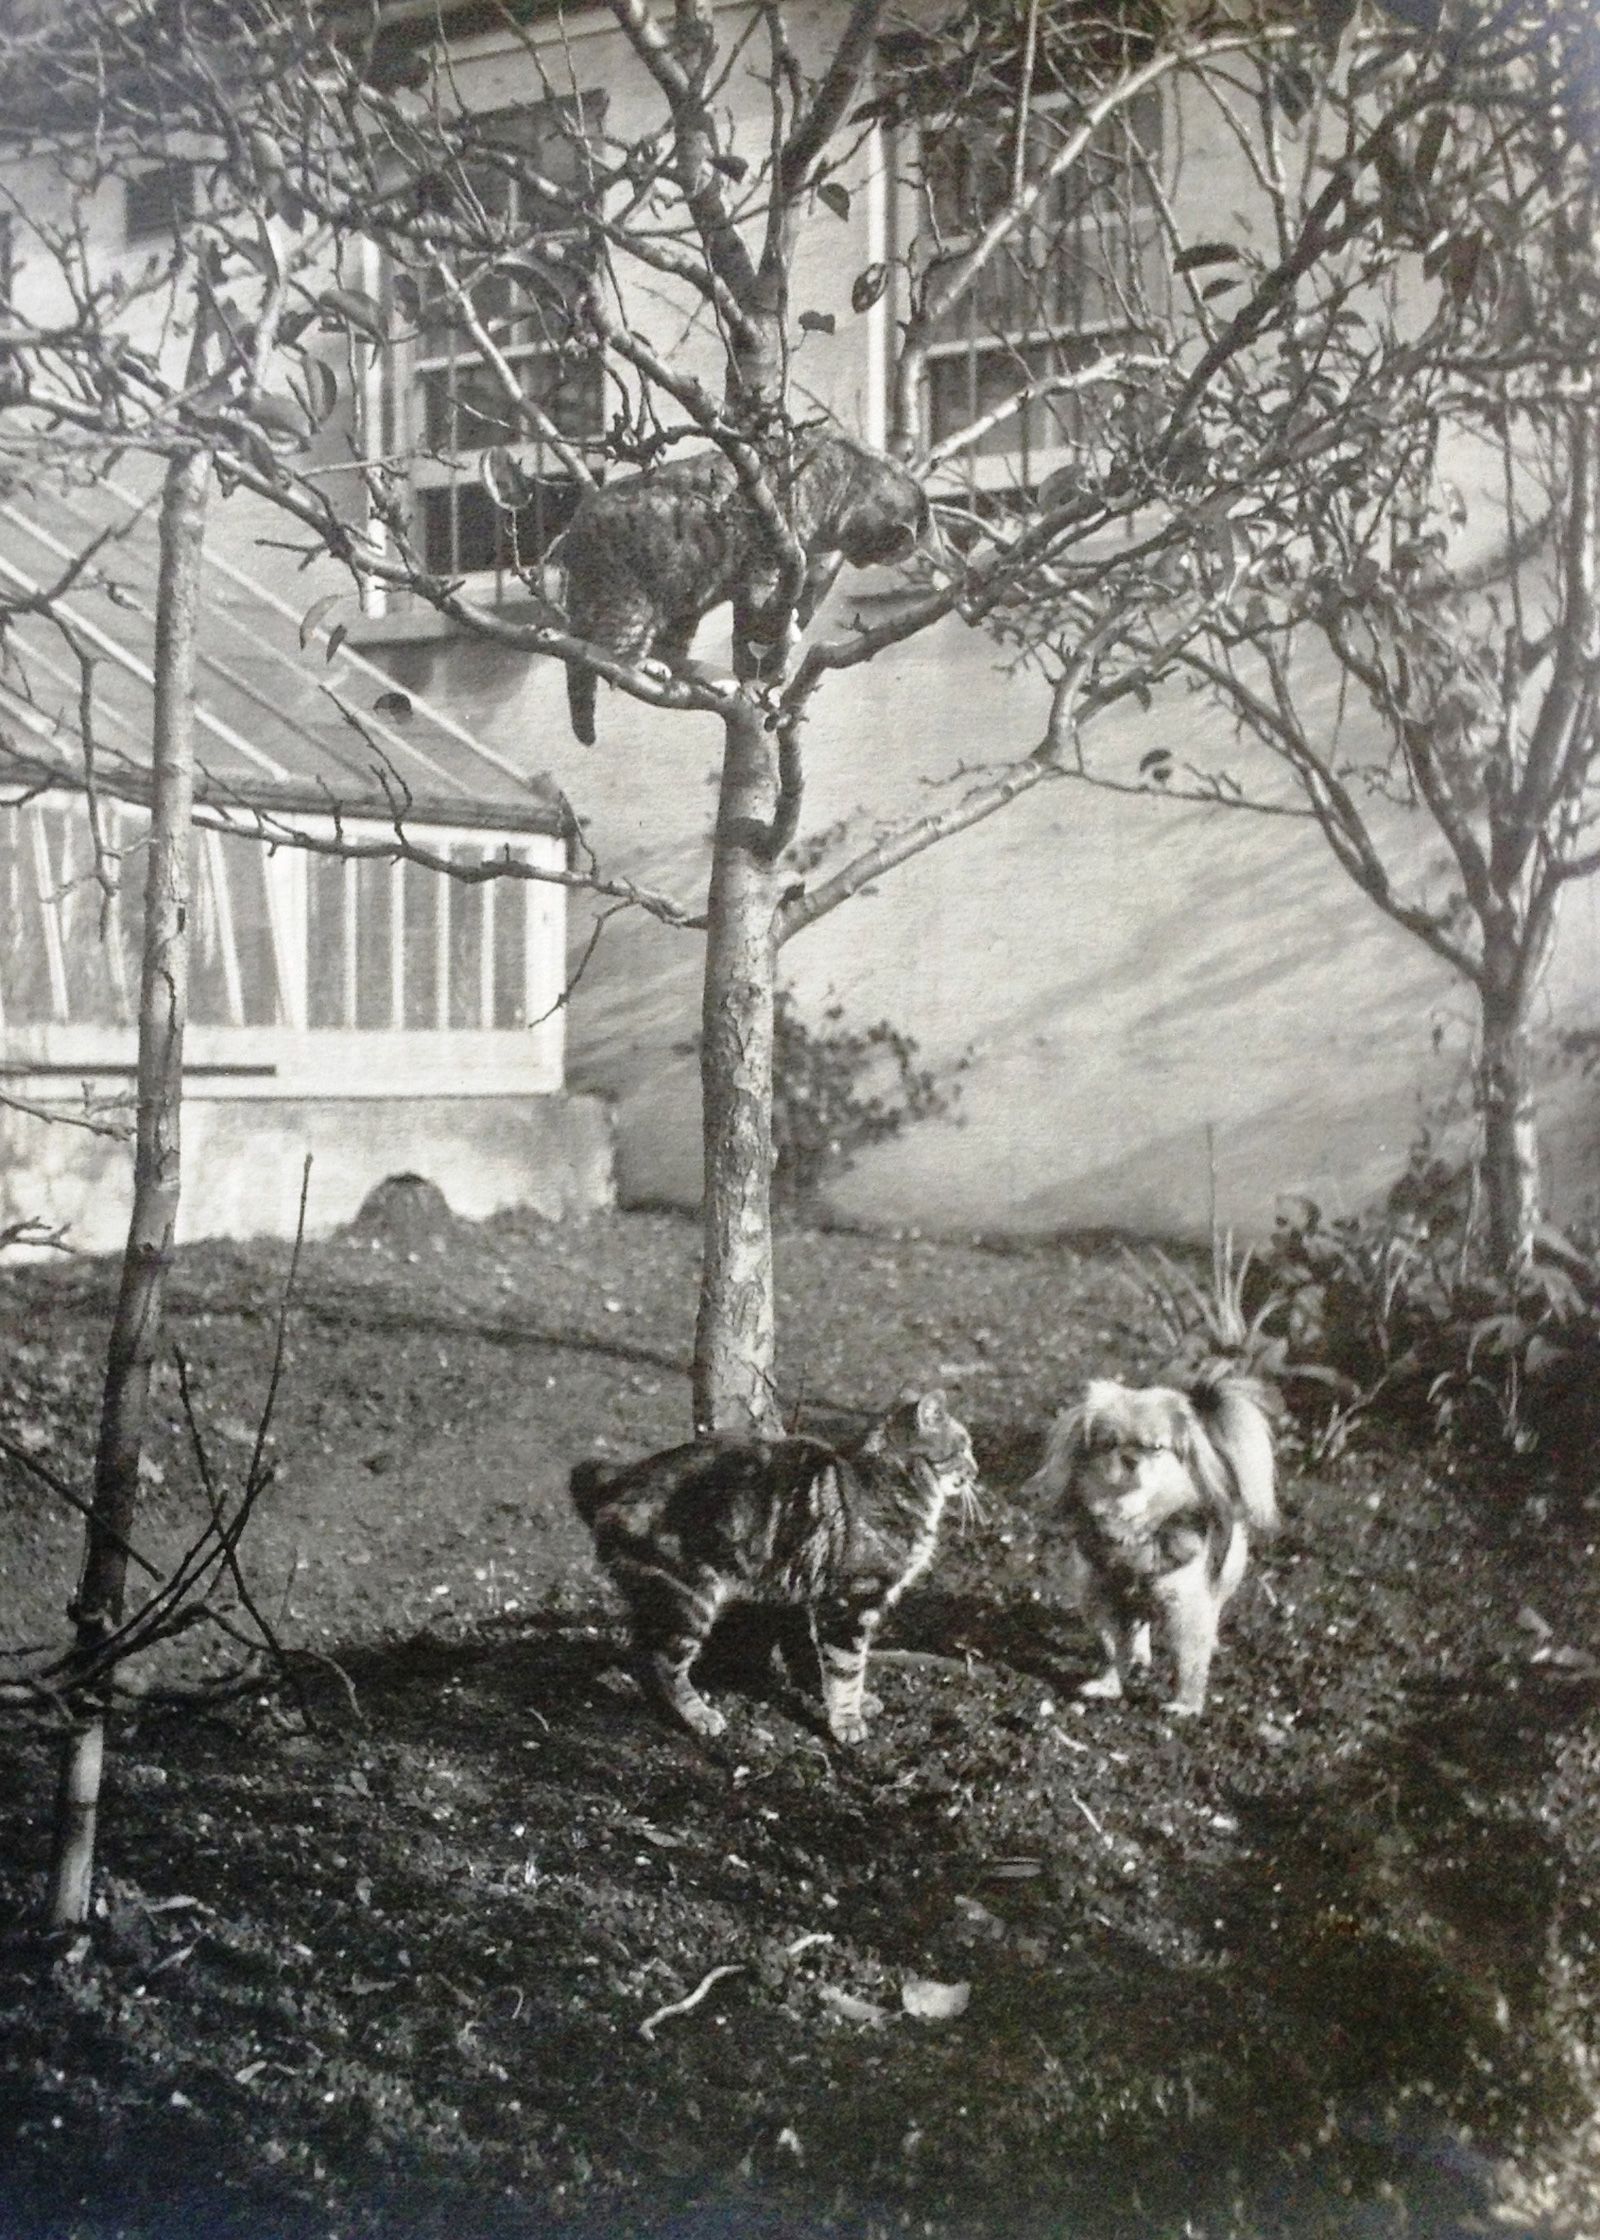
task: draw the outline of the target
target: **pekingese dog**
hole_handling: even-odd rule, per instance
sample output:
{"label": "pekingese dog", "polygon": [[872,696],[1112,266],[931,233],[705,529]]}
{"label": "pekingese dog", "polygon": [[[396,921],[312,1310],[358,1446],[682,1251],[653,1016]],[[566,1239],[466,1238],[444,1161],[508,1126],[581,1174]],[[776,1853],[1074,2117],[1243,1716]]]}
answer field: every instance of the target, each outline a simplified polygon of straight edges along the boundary
{"label": "pekingese dog", "polygon": [[1096,1629],[1107,1665],[1079,1691],[1090,1698],[1119,1698],[1133,1668],[1150,1666],[1152,1624],[1160,1627],[1176,1663],[1176,1688],[1167,1710],[1190,1717],[1203,1711],[1222,1612],[1246,1573],[1250,1536],[1269,1537],[1278,1523],[1273,1442],[1260,1385],[1241,1375],[1222,1373],[1202,1377],[1187,1392],[1161,1385],[1137,1390],[1112,1380],[1091,1381],[1080,1404],[1061,1413],[1049,1428],[1043,1462],[1021,1493],[1057,1496],[1073,1531],[1072,1588],[1075,1601]]}

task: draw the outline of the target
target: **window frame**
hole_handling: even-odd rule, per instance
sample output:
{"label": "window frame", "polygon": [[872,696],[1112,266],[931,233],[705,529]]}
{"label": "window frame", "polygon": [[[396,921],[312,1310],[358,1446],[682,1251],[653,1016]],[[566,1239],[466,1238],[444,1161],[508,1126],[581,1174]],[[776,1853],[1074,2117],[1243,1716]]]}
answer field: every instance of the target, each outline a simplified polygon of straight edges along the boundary
{"label": "window frame", "polygon": [[[920,406],[929,448],[934,449],[992,408],[982,399],[979,366],[1022,353],[1079,348],[1090,365],[1120,339],[1134,344],[1141,331],[1132,319],[1059,316],[1003,327],[984,323],[981,280],[946,317],[962,324],[962,332],[929,337],[924,347]],[[1044,239],[1056,241],[1064,224],[1084,243],[1113,241],[1114,275],[1100,290],[1104,302],[1134,273],[1149,281],[1164,239],[1159,201],[1149,174],[1161,172],[1170,140],[1170,114],[1166,89],[1156,84],[1139,92],[1127,115],[1108,120],[1142,148],[1142,156],[1123,159],[1116,177],[1133,192],[1113,210],[1103,194],[1085,193],[1077,211],[1044,227]],[[999,499],[1005,494],[1029,495],[1049,475],[1078,458],[1089,439],[1062,426],[1074,393],[1068,391],[1065,405],[1040,397],[997,423],[988,436],[942,463],[932,481],[951,495]],[[901,129],[912,136],[913,162],[895,167],[902,181],[900,203],[909,246],[927,251],[929,273],[961,256],[977,236],[975,226],[963,232],[930,224],[928,210],[936,186],[929,176],[922,128],[914,123]],[[937,421],[935,369],[964,363],[969,369],[965,416],[947,427]],[[1035,119],[1059,118],[1067,97],[1044,93],[1035,104]],[[1028,425],[1035,418],[1055,432],[1037,436]],[[1019,389],[1040,372],[1019,367]],[[1042,274],[1048,261],[1042,257],[1029,268]]]}
{"label": "window frame", "polygon": [[[430,441],[430,382],[486,367],[486,360],[470,336],[449,337],[436,349],[428,347],[426,302],[409,318],[407,339],[387,352],[385,418],[409,463],[413,542],[430,573],[460,581],[501,603],[522,593],[568,520],[582,487],[539,436],[496,428],[477,446]],[[528,510],[541,514],[528,551],[517,550],[515,524],[521,517],[497,508],[495,561],[489,566],[462,565],[461,500],[493,506],[483,482],[483,462],[493,450],[511,447],[537,490]],[[568,439],[576,447],[599,442],[604,432],[603,370],[598,352],[590,360],[564,359],[561,337],[537,332],[544,314],[527,289],[531,305],[525,319],[496,322],[528,331],[494,340],[512,366],[573,368],[591,385],[592,412]],[[607,96],[598,90],[481,111],[474,121],[486,132],[519,124],[533,125],[556,111],[569,131],[593,132],[603,117]],[[441,492],[454,496],[448,551],[441,555],[424,510]],[[574,229],[548,225],[535,231],[530,220],[532,238],[560,243],[580,238]],[[519,182],[507,178],[507,218],[513,227],[522,224]],[[517,281],[489,274],[482,285],[514,291]],[[447,390],[446,414],[460,412],[459,393]],[[393,275],[384,275],[392,296]]]}
{"label": "window frame", "polygon": [[[492,880],[470,888],[421,866],[331,857],[289,845],[267,848],[242,816],[233,833],[209,819],[197,826],[193,907],[210,916],[220,955],[211,967],[230,1017],[187,1023],[184,1067],[190,1094],[219,1096],[449,1097],[560,1092],[564,1088],[565,890],[556,882],[531,879]],[[72,1016],[72,914],[101,903],[88,852],[88,810],[82,796],[59,792],[22,802],[0,797],[9,846],[2,860],[33,880],[50,1017],[7,1017],[5,975],[0,971],[0,1075],[48,1094],[50,1080],[131,1079],[137,1056],[137,964],[125,965],[116,1018]],[[404,947],[393,964],[397,993],[389,1024],[353,1024],[349,1005],[338,1022],[313,1025],[311,882],[328,865],[354,898],[363,872],[389,872],[394,895],[404,895],[403,874],[437,899],[435,955],[446,963],[435,984],[435,1015],[427,1025],[404,1024]],[[247,1024],[228,880],[214,876],[231,842],[254,851],[262,870],[277,991],[276,1020]],[[565,868],[565,843],[556,835],[468,824],[408,824],[408,838],[439,853],[515,851],[543,869]],[[468,967],[475,972],[476,1017],[451,1024],[454,949],[445,957],[459,894],[486,897]],[[519,910],[522,1021],[491,1024],[502,950],[494,944],[496,918]],[[138,845],[147,812],[103,799],[97,807],[111,840],[125,852]],[[338,833],[352,841],[392,839],[392,824],[345,817]],[[106,937],[108,973],[132,954],[130,928],[113,922]],[[307,815],[290,820],[313,838],[336,838],[333,819]],[[358,962],[359,916],[354,907],[347,923],[347,959]],[[63,821],[53,848],[47,816]]]}

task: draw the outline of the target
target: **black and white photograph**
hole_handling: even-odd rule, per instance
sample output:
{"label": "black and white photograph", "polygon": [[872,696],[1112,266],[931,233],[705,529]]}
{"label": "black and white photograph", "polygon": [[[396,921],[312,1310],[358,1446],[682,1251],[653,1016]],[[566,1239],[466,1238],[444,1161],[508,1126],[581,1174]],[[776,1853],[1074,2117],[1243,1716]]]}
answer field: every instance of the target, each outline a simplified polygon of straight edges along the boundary
{"label": "black and white photograph", "polygon": [[0,2240],[1598,2240],[1600,2209],[1600,11],[1593,0],[0,0]]}

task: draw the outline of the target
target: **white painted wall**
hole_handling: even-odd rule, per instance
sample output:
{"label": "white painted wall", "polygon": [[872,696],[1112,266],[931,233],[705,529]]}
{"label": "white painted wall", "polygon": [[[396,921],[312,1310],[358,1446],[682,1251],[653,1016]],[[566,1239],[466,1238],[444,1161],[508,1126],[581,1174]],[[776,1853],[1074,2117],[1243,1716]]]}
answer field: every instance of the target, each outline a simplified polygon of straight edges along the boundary
{"label": "white painted wall", "polygon": [[[929,1227],[1046,1230],[1087,1224],[1191,1232],[1207,1218],[1207,1125],[1214,1129],[1220,1213],[1247,1231],[1268,1227],[1281,1196],[1305,1191],[1338,1211],[1368,1200],[1395,1175],[1419,1126],[1461,1090],[1470,1002],[1426,952],[1357,896],[1313,832],[1287,821],[1108,796],[1062,780],[888,875],[877,888],[798,937],[783,961],[808,1012],[836,994],[854,1023],[885,1017],[913,1034],[936,1069],[965,1066],[954,1124],[932,1123],[866,1156],[837,1199],[852,1219]],[[449,643],[395,649],[395,668],[548,768],[580,807],[603,865],[691,900],[702,894],[719,742],[714,720],[656,714],[602,691],[599,746],[582,750],[567,735],[561,674],[553,665]],[[924,782],[972,759],[1003,758],[1033,743],[1043,722],[1038,688],[1000,675],[988,642],[954,625],[931,641],[834,682],[808,735],[807,831],[850,817],[858,832],[927,800]],[[637,916],[612,924],[570,1008],[568,1080],[615,1097],[623,1196],[693,1202],[700,1188],[696,1077],[681,1047],[697,1031],[700,940]],[[1600,899],[1590,887],[1571,896],[1551,991],[1553,1016],[1575,1017],[1600,986]],[[1595,1178],[1587,1091],[1570,1077],[1554,1085],[1550,1181],[1568,1204]],[[1150,744],[1180,742],[1203,718],[1188,700],[1116,718],[1104,737],[1105,758],[1131,766]],[[586,934],[582,907],[573,909],[574,953]]]}
{"label": "white painted wall", "polygon": [[[855,1023],[886,1017],[915,1036],[936,1069],[967,1061],[955,1124],[932,1124],[867,1156],[837,1196],[851,1218],[934,1228],[1052,1229],[1087,1225],[1195,1231],[1207,1217],[1207,1130],[1212,1131],[1221,1217],[1257,1232],[1286,1193],[1308,1192],[1335,1210],[1360,1204],[1392,1178],[1420,1124],[1461,1089],[1469,1002],[1439,966],[1351,891],[1315,837],[1290,823],[1097,795],[1062,782],[916,861],[797,941],[784,961],[808,1010],[836,994]],[[459,639],[402,636],[383,651],[395,674],[570,793],[603,866],[695,901],[702,894],[720,738],[712,720],[657,714],[602,690],[599,747],[584,751],[568,736],[560,671],[551,664]],[[927,800],[925,780],[1032,745],[1043,719],[1039,691],[1000,674],[988,643],[956,626],[829,686],[808,734],[807,831],[848,819],[859,833]],[[696,1079],[682,1047],[697,1029],[700,941],[639,916],[613,922],[569,1010],[568,1080],[615,1099],[622,1189],[633,1198],[692,1201],[700,1190]],[[848,309],[852,279],[880,248],[884,206],[866,149],[848,222],[819,209],[805,236],[794,303],[836,315],[837,334],[804,338],[796,362],[798,393],[871,434],[882,336]],[[1596,1179],[1593,1094],[1569,1078],[1552,1086],[1547,1156],[1557,1201],[1572,1204]],[[1550,993],[1553,1018],[1579,1016],[1600,984],[1600,913],[1592,888],[1571,896]],[[573,82],[608,87],[615,130],[655,112],[655,98],[612,34],[576,25]],[[1187,191],[1231,225],[1240,181],[1221,139],[1196,123],[1183,135]],[[464,54],[458,80],[467,99],[489,106],[515,97],[527,67],[510,42],[489,39]],[[1110,750],[1130,763],[1150,744],[1182,742],[1203,719],[1189,701],[1114,718]],[[309,602],[336,581],[253,548],[243,509],[234,510],[238,557]],[[651,329],[685,363],[696,362],[697,339],[663,306]],[[573,957],[589,933],[585,910],[572,910]],[[701,646],[713,658],[726,620],[716,619]],[[839,612],[861,595],[845,578]]]}

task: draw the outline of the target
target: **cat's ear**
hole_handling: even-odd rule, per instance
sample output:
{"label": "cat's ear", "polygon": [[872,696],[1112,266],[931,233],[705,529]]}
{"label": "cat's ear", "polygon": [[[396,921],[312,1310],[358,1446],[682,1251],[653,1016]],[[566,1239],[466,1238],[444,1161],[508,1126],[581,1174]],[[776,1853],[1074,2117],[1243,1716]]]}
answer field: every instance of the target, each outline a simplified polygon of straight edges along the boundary
{"label": "cat's ear", "polygon": [[945,1394],[941,1388],[924,1394],[917,1400],[916,1417],[919,1430],[928,1431],[942,1428],[948,1424],[949,1420]]}

